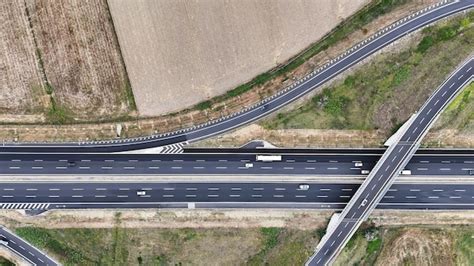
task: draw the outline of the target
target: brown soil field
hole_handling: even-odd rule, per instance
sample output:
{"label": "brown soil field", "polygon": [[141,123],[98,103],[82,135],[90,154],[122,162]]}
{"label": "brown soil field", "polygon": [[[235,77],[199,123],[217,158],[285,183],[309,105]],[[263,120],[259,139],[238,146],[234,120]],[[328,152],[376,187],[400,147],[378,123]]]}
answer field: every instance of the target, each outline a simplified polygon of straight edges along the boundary
{"label": "brown soil field", "polygon": [[0,46],[2,50],[0,54],[0,121],[6,121],[9,114],[15,114],[15,122],[30,121],[41,121],[41,116],[38,112],[41,108],[41,98],[44,94],[43,84],[35,53],[35,47],[32,34],[28,27],[28,20],[23,1],[10,0],[0,1]]}
{"label": "brown soil field", "polygon": [[368,0],[299,0],[295,1],[283,0],[272,0],[194,1],[172,1],[168,0],[148,1],[133,1],[109,0],[109,5],[130,78],[140,115],[147,116],[155,116],[189,107],[202,101],[221,94],[265,71],[282,63],[323,36],[343,20],[369,2]]}
{"label": "brown soil field", "polygon": [[128,114],[131,104],[126,97],[127,83],[125,69],[122,64],[120,50],[115,38],[113,25],[110,18],[106,1],[87,0],[43,1],[26,0],[27,5],[47,79],[51,85],[54,100],[71,118],[79,120],[103,120]]}

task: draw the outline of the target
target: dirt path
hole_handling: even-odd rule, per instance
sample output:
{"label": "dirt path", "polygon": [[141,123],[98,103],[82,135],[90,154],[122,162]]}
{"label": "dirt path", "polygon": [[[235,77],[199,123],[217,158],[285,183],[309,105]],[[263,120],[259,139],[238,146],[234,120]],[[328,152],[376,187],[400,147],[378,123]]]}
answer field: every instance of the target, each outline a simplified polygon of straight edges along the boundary
{"label": "dirt path", "polygon": [[[32,217],[26,216],[21,211],[14,211],[0,210],[0,224],[10,228],[29,226],[35,226],[47,228],[110,228],[114,226],[117,212],[121,213],[121,225],[130,228],[206,228],[223,227],[244,228],[267,227],[287,227],[301,229],[313,229],[325,226],[332,213],[331,211],[315,210],[240,209],[236,210],[175,210],[171,209],[163,210],[124,210],[57,210],[49,211],[41,215]],[[369,218],[377,225],[387,225],[391,226],[412,224],[413,225],[445,225],[452,224],[461,225],[474,223],[474,211],[386,211],[376,210]]]}

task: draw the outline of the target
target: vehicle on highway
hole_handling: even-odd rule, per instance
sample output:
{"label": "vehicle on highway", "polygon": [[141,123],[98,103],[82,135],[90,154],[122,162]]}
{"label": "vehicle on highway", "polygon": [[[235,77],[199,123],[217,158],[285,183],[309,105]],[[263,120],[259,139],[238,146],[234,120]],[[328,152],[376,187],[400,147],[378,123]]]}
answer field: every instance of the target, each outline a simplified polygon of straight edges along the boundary
{"label": "vehicle on highway", "polygon": [[364,199],[361,204],[362,207],[366,205],[368,201],[367,199]]}
{"label": "vehicle on highway", "polygon": [[402,170],[401,173],[401,175],[411,175],[411,170]]}
{"label": "vehicle on highway", "polygon": [[299,184],[298,186],[298,190],[302,190],[304,191],[308,190],[310,186],[308,185],[310,184]]}
{"label": "vehicle on highway", "polygon": [[68,161],[67,163],[68,167],[75,167],[76,166],[76,162],[74,161]]}
{"label": "vehicle on highway", "polygon": [[256,160],[259,161],[266,162],[281,161],[282,159],[281,155],[256,155]]}
{"label": "vehicle on highway", "polygon": [[253,167],[253,163],[246,163],[245,166],[247,168],[252,168]]}
{"label": "vehicle on highway", "polygon": [[365,175],[370,173],[370,170],[361,170],[361,174]]}
{"label": "vehicle on highway", "polygon": [[469,175],[474,175],[474,169],[470,169],[472,170],[469,170]]}
{"label": "vehicle on highway", "polygon": [[146,191],[144,190],[137,190],[137,196],[144,197],[142,196],[146,196]]}
{"label": "vehicle on highway", "polygon": [[8,239],[6,237],[2,236],[0,238],[0,244],[3,245],[8,245],[9,243]]}
{"label": "vehicle on highway", "polygon": [[355,162],[355,167],[362,167],[363,165],[363,163],[361,162]]}

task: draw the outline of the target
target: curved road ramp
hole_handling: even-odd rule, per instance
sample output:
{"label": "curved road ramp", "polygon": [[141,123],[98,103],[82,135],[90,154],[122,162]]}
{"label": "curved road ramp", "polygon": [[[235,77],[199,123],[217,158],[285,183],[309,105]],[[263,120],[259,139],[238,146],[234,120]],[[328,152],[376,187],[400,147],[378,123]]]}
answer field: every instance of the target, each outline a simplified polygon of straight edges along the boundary
{"label": "curved road ramp", "polygon": [[421,141],[441,112],[462,90],[462,89],[472,81],[474,77],[474,57],[471,57],[454,71],[448,78],[429,98],[415,115],[409,121],[403,132],[400,132],[395,141],[391,144],[377,163],[367,178],[362,184],[339,216],[336,223],[331,227],[318,245],[314,254],[307,262],[306,265],[326,265],[331,263],[342,250],[342,249],[356,231],[362,222],[365,220],[380,201],[393,183],[396,177],[399,175],[420,145]]}
{"label": "curved road ramp", "polygon": [[32,265],[51,266],[61,265],[46,254],[33,246],[12,232],[3,227],[0,227],[0,244],[4,246],[27,262]]}
{"label": "curved road ramp", "polygon": [[312,72],[283,90],[251,106],[246,107],[239,112],[198,125],[172,132],[136,138],[109,140],[90,142],[58,143],[4,143],[0,148],[0,152],[119,152],[159,147],[174,144],[192,142],[218,135],[255,121],[297,100],[349,68],[403,37],[434,22],[467,9],[474,7],[474,0],[445,0],[437,4],[426,8],[400,20],[381,30],[328,62],[322,67]]}

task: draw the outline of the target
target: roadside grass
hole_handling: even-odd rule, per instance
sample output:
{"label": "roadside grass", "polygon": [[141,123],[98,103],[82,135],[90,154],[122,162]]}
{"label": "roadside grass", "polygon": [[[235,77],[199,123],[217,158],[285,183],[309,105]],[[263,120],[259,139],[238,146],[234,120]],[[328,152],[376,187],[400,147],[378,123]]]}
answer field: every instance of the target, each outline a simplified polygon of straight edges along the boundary
{"label": "roadside grass", "polygon": [[[120,226],[120,217],[118,215],[116,225],[113,229],[48,229],[29,227],[16,228],[16,233],[39,248],[47,251],[65,265],[233,265],[302,265],[312,253],[320,234],[320,230],[306,230],[287,228],[248,228],[244,229],[228,228],[196,229],[184,228],[186,229],[124,228]],[[474,265],[474,226],[449,226],[436,228],[415,226],[378,228],[378,236],[369,242],[365,237],[366,233],[376,227],[364,224],[356,233],[345,247],[336,261],[334,265],[373,265],[393,260],[394,253],[403,255],[398,260],[407,263],[430,261],[429,255],[440,248],[446,254],[434,261],[451,261],[456,265]],[[405,252],[406,248],[411,249],[410,237],[419,237],[426,241],[430,240],[436,243],[425,243],[433,250],[427,251],[422,249],[415,252]],[[453,247],[451,251],[446,251],[444,246],[438,246],[440,242]]]}
{"label": "roadside grass", "polygon": [[471,83],[456,97],[446,109],[441,116],[437,123],[435,128],[446,128],[457,129],[461,131],[469,132],[473,132],[474,128],[474,83]]}
{"label": "roadside grass", "polygon": [[250,81],[239,86],[229,91],[223,95],[217,96],[209,100],[199,103],[193,107],[193,109],[204,110],[212,107],[212,105],[240,95],[277,77],[286,75],[304,63],[309,59],[345,38],[355,31],[362,30],[364,26],[380,16],[388,13],[395,8],[408,2],[408,0],[373,0],[370,4],[353,15],[345,21],[337,26],[329,33],[325,37],[313,44],[308,48],[288,61],[288,63],[279,66],[267,72],[261,74],[257,76]]}
{"label": "roadside grass", "polygon": [[287,228],[261,228],[264,243],[261,250],[256,254],[247,259],[245,265],[303,265],[314,249],[317,240],[319,239],[318,234],[318,230],[299,230]]}
{"label": "roadside grass", "polygon": [[[372,225],[364,223],[358,230],[354,235],[348,242],[336,260],[334,265],[374,265],[380,253],[382,247],[383,241],[383,236],[380,232],[380,228],[377,228]],[[376,237],[370,241],[366,239],[365,235],[369,232],[373,232],[376,231]]]}
{"label": "roadside grass", "polygon": [[46,114],[47,121],[51,123],[51,124],[60,125],[64,124],[69,123],[72,121],[71,113],[68,109],[61,105],[57,104],[53,96],[51,94],[50,96],[50,106]]}
{"label": "roadside grass", "polygon": [[474,265],[474,229],[473,228],[469,229],[461,230],[455,237],[456,240],[455,245],[456,256],[455,257],[455,265]]}
{"label": "roadside grass", "polygon": [[12,262],[6,259],[7,258],[0,257],[0,266],[14,266],[16,265]]}
{"label": "roadside grass", "polygon": [[[451,71],[471,54],[474,43],[474,11],[424,29],[419,43],[413,43],[403,50],[388,54],[377,55],[374,59],[362,68],[357,70],[342,81],[331,85],[302,105],[293,110],[279,113],[275,116],[260,122],[267,129],[345,129],[370,130],[379,129],[388,134],[403,123],[407,118],[423,104],[432,91],[436,89]],[[457,128],[463,128],[473,123],[472,111],[463,115],[466,119],[456,122]],[[474,103],[469,95],[464,108],[469,109]]]}

